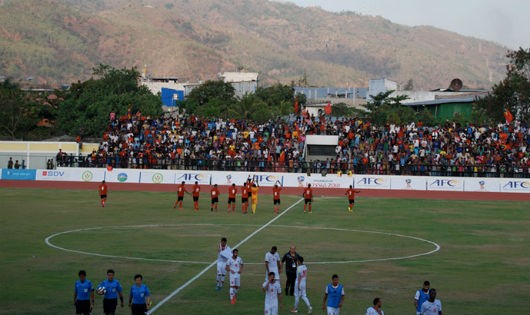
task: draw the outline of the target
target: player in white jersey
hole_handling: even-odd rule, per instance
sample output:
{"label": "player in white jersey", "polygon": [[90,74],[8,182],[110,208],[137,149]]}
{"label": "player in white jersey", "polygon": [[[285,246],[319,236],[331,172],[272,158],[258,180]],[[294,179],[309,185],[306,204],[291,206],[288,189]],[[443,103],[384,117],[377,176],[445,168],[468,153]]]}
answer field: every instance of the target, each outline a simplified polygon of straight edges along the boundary
{"label": "player in white jersey", "polygon": [[384,315],[384,313],[382,309],[382,302],[380,298],[376,297],[373,301],[373,306],[367,308],[366,315]]}
{"label": "player in white jersey", "polygon": [[266,253],[265,258],[266,275],[265,279],[267,280],[268,279],[268,275],[270,272],[274,272],[275,276],[275,281],[279,283],[280,279],[279,274],[280,276],[281,268],[280,257],[278,253],[277,252],[277,247],[273,246],[270,251]]}
{"label": "player in white jersey", "polygon": [[308,314],[312,314],[312,308],[309,300],[307,297],[306,291],[307,269],[303,262],[305,260],[300,256],[298,260],[298,266],[296,272],[296,278],[294,296],[295,294],[295,299],[294,308],[290,311],[293,313],[298,313],[298,305],[300,298],[305,302],[308,308]]}
{"label": "player in white jersey", "polygon": [[229,273],[230,279],[230,293],[229,293],[231,304],[235,304],[237,298],[238,290],[240,286],[240,275],[243,270],[244,265],[242,258],[238,256],[238,249],[235,249],[231,252],[233,253],[232,257],[227,260],[226,265],[226,269]]}
{"label": "player in white jersey", "polygon": [[442,315],[442,307],[441,302],[439,299],[435,299],[437,294],[436,289],[432,288],[429,292],[429,299],[426,301],[421,305],[421,314],[424,315]]}
{"label": "player in white jersey", "polygon": [[279,282],[275,281],[275,272],[269,272],[267,280],[263,283],[262,287],[265,294],[265,300],[264,315],[278,315],[278,310],[281,303],[281,287]]}
{"label": "player in white jersey", "polygon": [[216,277],[217,284],[216,289],[218,292],[222,288],[226,274],[226,262],[232,255],[230,247],[227,244],[227,239],[223,236],[217,250],[218,251],[217,264],[217,279]]}

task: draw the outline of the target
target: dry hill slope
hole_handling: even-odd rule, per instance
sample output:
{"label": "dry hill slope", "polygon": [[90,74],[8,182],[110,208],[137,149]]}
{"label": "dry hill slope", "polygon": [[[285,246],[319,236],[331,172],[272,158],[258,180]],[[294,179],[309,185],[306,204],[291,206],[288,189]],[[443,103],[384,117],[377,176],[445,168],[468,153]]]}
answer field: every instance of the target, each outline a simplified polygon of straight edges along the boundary
{"label": "dry hill slope", "polygon": [[231,71],[239,67],[260,72],[265,82],[298,80],[305,70],[312,85],[365,86],[369,78],[388,77],[403,83],[413,78],[416,86],[425,88],[446,87],[451,78],[459,77],[470,87],[488,87],[503,77],[506,49],[493,43],[460,35],[430,27],[409,27],[396,24],[384,19],[351,13],[332,13],[315,8],[301,8],[296,5],[260,0],[122,0],[0,0],[0,75],[18,78],[34,77],[36,81],[55,85],[89,77],[91,68],[100,62],[119,67],[142,67],[147,64],[150,72],[158,76],[169,75],[191,80],[213,78],[220,71]]}

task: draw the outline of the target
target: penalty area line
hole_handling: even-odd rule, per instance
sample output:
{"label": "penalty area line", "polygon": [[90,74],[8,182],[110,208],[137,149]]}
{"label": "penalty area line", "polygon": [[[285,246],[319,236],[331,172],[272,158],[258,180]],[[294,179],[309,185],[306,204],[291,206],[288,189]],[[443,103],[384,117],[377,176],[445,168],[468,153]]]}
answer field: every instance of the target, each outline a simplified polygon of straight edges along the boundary
{"label": "penalty area line", "polygon": [[[148,315],[153,314],[156,310],[162,306],[170,300],[176,295],[199,278],[205,273],[210,270],[213,266],[217,264],[217,260],[214,260],[213,262],[189,280],[179,287],[158,303],[146,313]],[[250,234],[245,238],[233,247],[238,248],[258,233],[269,226],[305,199],[300,199],[290,206],[278,215],[256,230]]]}

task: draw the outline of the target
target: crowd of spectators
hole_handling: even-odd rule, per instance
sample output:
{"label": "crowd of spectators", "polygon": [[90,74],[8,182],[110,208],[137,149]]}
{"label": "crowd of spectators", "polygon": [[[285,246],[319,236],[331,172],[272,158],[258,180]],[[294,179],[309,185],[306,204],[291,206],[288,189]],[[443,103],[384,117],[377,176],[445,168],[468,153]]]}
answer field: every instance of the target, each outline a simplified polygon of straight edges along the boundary
{"label": "crowd of spectators", "polygon": [[[141,113],[129,114],[119,117],[112,112],[98,150],[86,157],[76,158],[76,165],[92,167],[151,168],[174,169],[269,171],[298,172],[348,172],[372,174],[386,174],[530,177],[530,130],[528,126],[517,121],[507,124],[488,126],[460,125],[452,121],[436,126],[424,126],[420,121],[402,125],[389,124],[376,127],[367,120],[356,118],[331,118],[327,116],[314,117],[304,112],[298,116],[292,115],[259,123],[243,120],[204,119],[193,115],[167,113],[163,116],[154,118],[144,117]],[[339,135],[339,142],[335,150],[336,155],[325,160],[305,162],[305,135]],[[73,165],[63,156],[59,164]]]}

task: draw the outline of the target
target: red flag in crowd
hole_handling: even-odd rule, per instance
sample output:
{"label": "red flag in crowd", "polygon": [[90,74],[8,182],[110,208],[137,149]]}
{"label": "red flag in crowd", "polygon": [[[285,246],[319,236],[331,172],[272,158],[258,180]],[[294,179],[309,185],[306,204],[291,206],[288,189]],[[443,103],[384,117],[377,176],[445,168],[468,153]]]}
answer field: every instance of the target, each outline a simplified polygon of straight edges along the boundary
{"label": "red flag in crowd", "polygon": [[296,96],[294,102],[294,112],[296,115],[299,111],[299,107],[298,96]]}
{"label": "red flag in crowd", "polygon": [[505,120],[506,118],[506,123],[509,124],[513,121],[514,118],[511,112],[507,109],[505,109],[504,114]]}
{"label": "red flag in crowd", "polygon": [[328,102],[328,103],[325,107],[325,112],[327,115],[331,115],[332,111],[332,106],[330,102]]}

